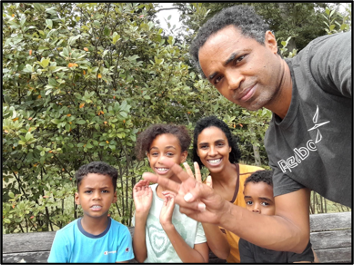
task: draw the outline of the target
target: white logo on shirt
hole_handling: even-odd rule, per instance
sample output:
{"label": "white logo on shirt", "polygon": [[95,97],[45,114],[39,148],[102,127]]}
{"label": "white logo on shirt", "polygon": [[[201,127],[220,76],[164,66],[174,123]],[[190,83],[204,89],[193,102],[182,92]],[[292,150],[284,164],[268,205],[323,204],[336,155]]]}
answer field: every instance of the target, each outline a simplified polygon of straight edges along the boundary
{"label": "white logo on shirt", "polygon": [[104,255],[108,255],[110,253],[116,253],[118,251],[106,251],[105,250]]}
{"label": "white logo on shirt", "polygon": [[329,121],[318,123],[319,111],[318,105],[315,114],[313,118],[314,126],[307,131],[311,131],[317,129],[317,133],[315,142],[311,139],[307,141],[306,146],[298,148],[294,148],[293,150],[294,152],[294,156],[292,156],[287,159],[286,160],[282,159],[278,161],[278,164],[283,173],[286,173],[286,171],[292,172],[292,170],[291,169],[296,167],[304,160],[308,157],[311,151],[317,151],[316,143],[320,142],[322,140],[322,136],[319,130],[319,126],[320,127],[330,122],[331,121]]}
{"label": "white logo on shirt", "polygon": [[313,121],[315,125],[307,131],[311,131],[317,129],[317,134],[315,143],[317,143],[321,141],[322,137],[321,132],[320,134],[319,127],[320,127],[330,122],[330,121],[323,122],[321,123],[317,123],[319,115],[319,110],[318,105],[316,111],[316,112],[313,118]]}

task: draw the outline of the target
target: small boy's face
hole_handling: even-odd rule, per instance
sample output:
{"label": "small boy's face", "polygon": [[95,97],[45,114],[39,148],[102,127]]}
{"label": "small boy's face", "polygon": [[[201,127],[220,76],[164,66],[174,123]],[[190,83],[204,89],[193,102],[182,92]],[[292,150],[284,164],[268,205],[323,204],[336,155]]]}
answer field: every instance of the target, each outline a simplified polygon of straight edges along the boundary
{"label": "small boy's face", "polygon": [[115,203],[117,199],[116,192],[115,193],[112,180],[110,176],[94,173],[90,173],[85,177],[83,178],[79,187],[79,191],[75,195],[75,203],[82,206],[83,211],[86,216],[94,218],[98,218],[107,217],[107,216],[111,203]]}
{"label": "small boy's face", "polygon": [[252,182],[248,182],[244,189],[244,198],[246,203],[246,207],[249,211],[256,212],[261,214],[270,215],[275,215],[275,207],[273,193],[273,187],[264,182],[260,182],[256,183]]}

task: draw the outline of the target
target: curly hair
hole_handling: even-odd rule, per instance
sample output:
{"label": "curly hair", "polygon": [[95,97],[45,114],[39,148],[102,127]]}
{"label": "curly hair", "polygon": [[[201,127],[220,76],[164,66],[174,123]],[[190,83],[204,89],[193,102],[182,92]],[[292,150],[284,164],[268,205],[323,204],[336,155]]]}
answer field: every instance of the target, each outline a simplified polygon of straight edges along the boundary
{"label": "curly hair", "polygon": [[204,77],[205,78],[204,74],[200,67],[198,54],[200,49],[205,43],[211,35],[226,27],[226,26],[233,25],[240,30],[243,35],[254,39],[261,44],[264,45],[264,39],[266,31],[269,30],[269,25],[265,23],[263,19],[256,13],[253,7],[249,6],[240,5],[236,5],[224,9],[215,15],[205,23],[202,26],[199,30],[196,36],[192,42],[190,48],[190,54],[192,58],[194,64]]}
{"label": "curly hair", "polygon": [[198,163],[200,168],[204,166],[200,159],[200,158],[197,153],[198,136],[205,128],[212,127],[216,127],[223,131],[226,136],[228,143],[231,148],[231,151],[229,155],[229,161],[232,163],[238,163],[241,156],[241,153],[238,147],[236,139],[232,135],[230,130],[226,123],[214,116],[210,116],[201,119],[197,121],[194,131],[193,140],[193,161],[197,162]]}
{"label": "curly hair", "polygon": [[273,173],[273,171],[269,170],[260,170],[253,173],[245,180],[244,185],[245,187],[247,183],[251,182],[256,183],[263,182],[273,187],[272,177]]}
{"label": "curly hair", "polygon": [[166,124],[156,124],[149,127],[138,136],[137,141],[135,148],[137,157],[140,161],[144,158],[150,147],[154,139],[158,136],[164,134],[171,134],[178,138],[181,148],[181,152],[187,151],[191,142],[191,138],[186,127],[182,125]]}
{"label": "curly hair", "polygon": [[85,177],[90,173],[95,173],[108,176],[112,179],[113,187],[114,187],[114,191],[116,191],[116,188],[118,173],[117,169],[104,162],[98,161],[94,161],[80,167],[77,171],[75,175],[76,179],[77,188],[79,191],[79,187],[84,177]]}

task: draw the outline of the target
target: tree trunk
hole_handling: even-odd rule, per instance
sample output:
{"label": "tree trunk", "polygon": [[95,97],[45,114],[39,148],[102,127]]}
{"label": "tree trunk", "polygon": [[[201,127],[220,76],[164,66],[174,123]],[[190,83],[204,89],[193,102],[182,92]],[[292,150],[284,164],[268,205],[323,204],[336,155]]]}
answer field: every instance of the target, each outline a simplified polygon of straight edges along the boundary
{"label": "tree trunk", "polygon": [[261,166],[261,160],[259,151],[259,147],[257,145],[253,144],[253,148],[255,161],[255,165],[257,166]]}

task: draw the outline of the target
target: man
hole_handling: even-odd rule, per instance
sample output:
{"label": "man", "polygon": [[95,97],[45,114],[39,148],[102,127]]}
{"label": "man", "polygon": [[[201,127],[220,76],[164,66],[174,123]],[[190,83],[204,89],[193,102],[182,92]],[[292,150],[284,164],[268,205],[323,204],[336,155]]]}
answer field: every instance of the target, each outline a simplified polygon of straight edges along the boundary
{"label": "man", "polygon": [[274,216],[261,217],[244,209],[224,201],[205,185],[198,183],[177,165],[168,165],[182,181],[181,185],[170,182],[165,182],[157,177],[147,173],[143,175],[144,179],[159,183],[178,193],[175,201],[181,206],[180,211],[194,219],[219,225],[256,245],[267,249],[300,253],[305,249],[309,239],[309,213],[310,191],[314,190],[329,199],[351,207],[352,202],[351,147],[352,130],[351,32],[325,36],[315,39],[294,58],[283,60],[277,52],[276,38],[252,8],[244,6],[234,6],[223,10],[203,25],[191,46],[191,55],[206,77],[218,90],[221,94],[234,103],[250,110],[255,110],[265,107],[273,112],[273,117],[266,135],[265,144],[270,164],[274,171],[273,177],[276,212]]}

